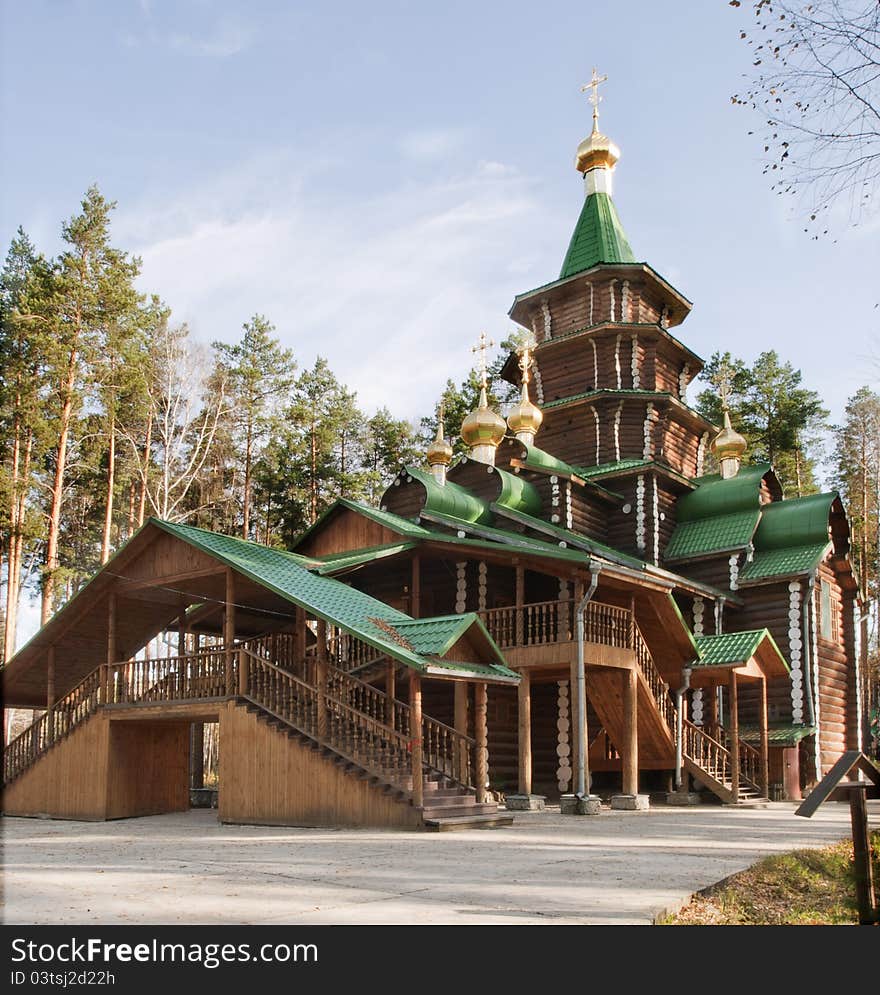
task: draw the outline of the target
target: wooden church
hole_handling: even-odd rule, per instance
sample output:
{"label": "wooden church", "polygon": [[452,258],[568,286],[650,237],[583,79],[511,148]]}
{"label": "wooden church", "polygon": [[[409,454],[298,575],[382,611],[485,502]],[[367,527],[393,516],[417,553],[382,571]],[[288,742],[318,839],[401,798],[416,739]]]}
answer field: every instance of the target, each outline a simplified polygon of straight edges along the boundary
{"label": "wooden church", "polygon": [[[282,551],[180,524],[152,520],[8,663],[2,675],[4,704],[46,711],[4,751],[4,812],[99,820],[187,809],[204,723],[219,723],[219,819],[230,823],[448,828],[502,824],[516,811],[561,802],[564,811],[596,811],[599,797],[623,808],[644,807],[649,799],[741,805],[763,799],[794,799],[860,740],[854,583],[845,512],[835,492],[786,500],[771,466],[744,462],[746,444],[726,415],[719,431],[688,404],[688,388],[704,364],[676,335],[692,304],[630,248],[612,199],[612,177],[620,150],[599,130],[594,73],[592,132],[576,151],[586,197],[558,278],[516,297],[509,314],[531,340],[502,370],[522,393],[505,420],[488,405],[486,390],[460,431],[470,454],[454,462],[441,422],[424,467],[402,467],[376,509],[341,497],[289,550]],[[158,632],[177,632],[177,654],[152,660],[142,650]]]}

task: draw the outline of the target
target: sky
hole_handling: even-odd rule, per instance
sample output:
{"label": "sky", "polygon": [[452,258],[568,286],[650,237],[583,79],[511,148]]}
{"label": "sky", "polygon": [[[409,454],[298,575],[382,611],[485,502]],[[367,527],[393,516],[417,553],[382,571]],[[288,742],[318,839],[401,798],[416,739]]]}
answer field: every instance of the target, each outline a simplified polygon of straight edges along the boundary
{"label": "sky", "polygon": [[763,175],[754,114],[730,103],[752,62],[739,34],[751,14],[722,0],[555,2],[303,2],[166,0],[0,0],[0,139],[2,143],[0,234],[5,248],[20,224],[48,255],[60,251],[60,229],[92,182],[116,204],[112,242],[142,258],[141,289],[159,294],[200,341],[234,341],[252,314],[266,314],[304,368],[321,354],[369,412],[384,404],[399,418],[429,413],[448,376],[460,381],[473,361],[470,349],[483,329],[498,342],[513,329],[507,313],[515,295],[556,278],[583,199],[583,185],[572,164],[575,148],[590,129],[590,108],[580,89],[595,64],[606,75],[600,122],[623,151],[615,176],[615,202],[636,257],[649,263],[695,304],[678,335],[703,358],[724,349],[749,361],[771,348],[795,365],[840,421],[847,396],[880,378],[878,223],[852,226],[838,216],[834,238],[810,239],[788,200],[775,195]]}

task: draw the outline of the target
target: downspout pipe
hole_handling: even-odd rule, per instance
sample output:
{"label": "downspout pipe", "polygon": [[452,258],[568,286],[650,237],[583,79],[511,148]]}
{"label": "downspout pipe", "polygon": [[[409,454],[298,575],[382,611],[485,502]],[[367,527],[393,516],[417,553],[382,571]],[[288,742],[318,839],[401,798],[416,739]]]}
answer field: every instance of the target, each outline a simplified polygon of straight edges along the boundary
{"label": "downspout pipe", "polygon": [[592,560],[590,562],[591,580],[589,586],[578,606],[576,622],[577,642],[577,697],[578,733],[578,771],[576,797],[581,798],[587,797],[587,768],[585,662],[585,651],[584,646],[585,638],[584,613],[597,588],[601,569],[599,564]]}
{"label": "downspout pipe", "polygon": [[682,785],[683,751],[683,700],[685,693],[689,690],[692,671],[692,667],[684,667],[682,671],[683,685],[675,691],[676,723],[676,744],[675,767],[675,777],[674,781],[676,789],[680,790]]}

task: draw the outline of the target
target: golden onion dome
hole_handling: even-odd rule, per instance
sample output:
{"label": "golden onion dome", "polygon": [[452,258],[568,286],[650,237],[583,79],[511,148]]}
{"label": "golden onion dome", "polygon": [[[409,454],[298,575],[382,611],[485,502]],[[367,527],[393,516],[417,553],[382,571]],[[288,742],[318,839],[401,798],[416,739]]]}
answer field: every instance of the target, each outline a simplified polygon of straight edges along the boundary
{"label": "golden onion dome", "polygon": [[712,443],[712,450],[718,460],[733,458],[741,459],[747,447],[747,440],[732,428],[729,412],[725,407],[723,427]]}
{"label": "golden onion dome", "polygon": [[613,169],[620,157],[620,149],[606,136],[599,131],[595,125],[593,130],[589,137],[583,140],[578,147],[575,160],[575,164],[578,172],[584,173],[593,168],[602,167]]}
{"label": "golden onion dome", "polygon": [[523,382],[520,401],[513,407],[508,415],[507,423],[511,431],[516,435],[523,433],[536,434],[543,421],[543,413],[529,398],[527,382]]}
{"label": "golden onion dome", "polygon": [[437,432],[435,438],[429,446],[427,450],[427,461],[430,466],[441,465],[449,467],[453,457],[453,451],[452,447],[445,439],[443,435],[443,424],[442,420],[438,422]]}
{"label": "golden onion dome", "polygon": [[478,408],[468,414],[462,423],[460,434],[464,442],[471,448],[483,445],[490,445],[496,448],[505,436],[507,425],[503,418],[489,407],[485,387],[481,388]]}

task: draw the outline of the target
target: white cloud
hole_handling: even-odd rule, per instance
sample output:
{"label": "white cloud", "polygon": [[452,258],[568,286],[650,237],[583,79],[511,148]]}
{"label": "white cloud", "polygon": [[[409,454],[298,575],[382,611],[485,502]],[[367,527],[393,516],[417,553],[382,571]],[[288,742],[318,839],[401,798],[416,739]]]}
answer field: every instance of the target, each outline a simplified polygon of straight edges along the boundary
{"label": "white cloud", "polygon": [[184,191],[168,206],[142,205],[137,211],[119,212],[117,237],[143,257],[143,288],[160,293],[200,339],[233,339],[254,311],[269,315],[282,339],[294,349],[301,366],[311,364],[317,354],[326,356],[337,375],[358,393],[360,403],[371,410],[385,403],[400,417],[415,417],[430,410],[447,377],[461,379],[471,363],[470,346],[483,328],[499,341],[510,325],[505,315],[515,293],[545,277],[534,270],[542,254],[534,239],[557,236],[552,224],[537,224],[543,216],[529,181],[515,170],[495,163],[479,163],[451,181],[408,185],[374,195],[347,185],[342,170],[332,196],[326,195],[327,175],[319,182],[313,167],[301,169],[302,156],[260,158],[196,191]]}

